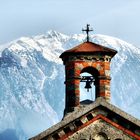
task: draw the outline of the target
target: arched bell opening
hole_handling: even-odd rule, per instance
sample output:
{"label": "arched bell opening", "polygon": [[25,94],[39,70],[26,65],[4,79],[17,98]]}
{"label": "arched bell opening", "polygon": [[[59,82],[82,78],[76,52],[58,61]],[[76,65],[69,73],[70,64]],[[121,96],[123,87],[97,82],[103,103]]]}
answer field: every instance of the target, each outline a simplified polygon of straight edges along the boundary
{"label": "arched bell opening", "polygon": [[98,70],[92,67],[88,67],[84,68],[81,72],[80,77],[81,77],[80,84],[80,101],[88,100],[93,101],[94,101],[98,94],[99,89],[98,88],[99,83],[98,76],[99,78],[99,74]]}
{"label": "arched bell opening", "polygon": [[80,102],[85,100],[89,100],[94,101],[95,99],[95,89],[94,80],[95,80],[93,76],[90,74],[86,72],[80,74],[81,79],[80,84]]}

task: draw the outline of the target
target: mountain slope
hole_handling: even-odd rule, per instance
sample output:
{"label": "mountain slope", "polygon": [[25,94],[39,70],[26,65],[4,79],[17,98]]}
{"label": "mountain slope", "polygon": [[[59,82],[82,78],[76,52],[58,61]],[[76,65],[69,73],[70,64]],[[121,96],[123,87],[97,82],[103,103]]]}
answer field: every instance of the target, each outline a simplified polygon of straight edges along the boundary
{"label": "mountain slope", "polygon": [[[63,51],[72,47],[84,41],[85,36],[81,34],[79,35],[66,36],[66,35],[59,33],[55,31],[50,31],[45,35],[40,35],[32,37],[23,37],[8,44],[1,47],[0,48],[1,55],[0,60],[0,80],[1,78],[0,87],[0,139],[8,140],[8,136],[12,139],[24,140],[46,129],[52,125],[56,123],[62,118],[63,114],[65,96],[64,77],[64,67],[61,60],[59,56]],[[116,38],[111,37],[102,35],[95,35],[91,37],[92,41],[99,44],[116,49],[119,53],[113,58],[111,66],[111,72],[112,80],[111,85],[112,103],[135,116],[135,117],[140,118],[140,112],[139,114],[140,106],[139,100],[140,98],[140,86],[139,88],[140,82],[140,49],[130,44]],[[90,98],[87,93],[85,97],[82,93],[81,97]]]}

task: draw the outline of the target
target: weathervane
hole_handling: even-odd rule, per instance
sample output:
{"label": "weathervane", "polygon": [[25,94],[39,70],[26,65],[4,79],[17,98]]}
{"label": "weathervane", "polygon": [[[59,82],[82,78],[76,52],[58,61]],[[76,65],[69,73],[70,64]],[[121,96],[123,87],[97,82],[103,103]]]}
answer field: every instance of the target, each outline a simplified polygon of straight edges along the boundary
{"label": "weathervane", "polygon": [[87,24],[86,29],[82,29],[82,31],[85,31],[87,35],[87,42],[89,42],[89,32],[94,30],[91,28],[92,29],[89,28],[90,24]]}

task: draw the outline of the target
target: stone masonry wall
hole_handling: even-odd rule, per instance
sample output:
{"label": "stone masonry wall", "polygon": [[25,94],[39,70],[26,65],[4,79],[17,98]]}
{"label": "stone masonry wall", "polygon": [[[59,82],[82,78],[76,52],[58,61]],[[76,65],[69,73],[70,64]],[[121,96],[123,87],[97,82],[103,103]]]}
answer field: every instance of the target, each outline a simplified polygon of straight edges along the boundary
{"label": "stone masonry wall", "polygon": [[[84,55],[85,56],[76,55],[78,56],[69,56],[69,59],[65,62],[66,80],[65,82],[66,86],[66,112],[71,112],[69,111],[80,104],[80,93],[79,89],[80,79],[80,75],[82,71],[82,70],[90,68],[90,71],[88,71],[91,75],[95,76],[95,85],[96,91],[95,95],[97,99],[97,97],[102,97],[106,99],[107,101],[110,100],[110,62],[111,58],[108,56],[104,56],[100,55],[96,56]],[[96,74],[93,72],[96,71]]]}
{"label": "stone masonry wall", "polygon": [[101,119],[98,120],[86,127],[78,131],[71,136],[68,137],[68,140],[114,140],[118,139],[127,140],[131,140],[135,139],[131,137],[124,133],[120,130],[114,127]]}

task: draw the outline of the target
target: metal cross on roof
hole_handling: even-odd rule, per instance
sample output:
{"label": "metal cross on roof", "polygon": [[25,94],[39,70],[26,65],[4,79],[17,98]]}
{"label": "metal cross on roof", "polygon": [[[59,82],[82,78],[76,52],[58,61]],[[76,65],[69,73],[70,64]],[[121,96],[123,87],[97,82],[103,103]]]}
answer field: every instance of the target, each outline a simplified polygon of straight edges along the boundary
{"label": "metal cross on roof", "polygon": [[90,24],[87,24],[86,29],[82,29],[82,31],[85,31],[87,35],[87,42],[89,42],[89,32],[94,30],[91,28],[92,29],[89,28]]}

